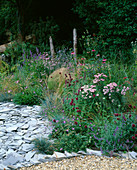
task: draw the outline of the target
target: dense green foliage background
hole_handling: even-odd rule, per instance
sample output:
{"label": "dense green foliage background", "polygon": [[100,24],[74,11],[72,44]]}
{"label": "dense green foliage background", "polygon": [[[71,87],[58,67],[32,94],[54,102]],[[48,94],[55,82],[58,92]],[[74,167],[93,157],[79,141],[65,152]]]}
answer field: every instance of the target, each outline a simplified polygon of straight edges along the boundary
{"label": "dense green foliage background", "polygon": [[12,38],[14,39],[20,35],[24,41],[26,35],[35,34],[35,45],[46,46],[48,43],[48,39],[51,34],[55,42],[56,46],[63,45],[72,46],[72,29],[76,28],[78,32],[78,38],[82,36],[84,31],[88,30],[88,34],[93,34],[101,37],[101,41],[99,43],[102,53],[109,57],[113,54],[112,58],[122,58],[123,62],[128,62],[128,60],[133,59],[131,62],[135,59],[134,58],[131,53],[131,42],[135,42],[137,35],[137,2],[134,0],[127,1],[123,0],[114,0],[116,1],[108,0],[79,0],[71,1],[73,0],[59,1],[45,1],[41,0],[39,1],[33,0],[26,1],[28,0],[1,0],[0,5],[0,44],[5,43],[7,39],[6,34],[7,29],[12,33]]}

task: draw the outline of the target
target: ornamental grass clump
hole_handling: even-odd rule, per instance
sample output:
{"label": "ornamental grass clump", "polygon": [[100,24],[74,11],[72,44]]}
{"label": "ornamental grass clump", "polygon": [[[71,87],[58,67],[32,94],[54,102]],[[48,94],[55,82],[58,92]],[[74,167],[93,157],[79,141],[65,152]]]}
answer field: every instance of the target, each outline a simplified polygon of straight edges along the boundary
{"label": "ornamental grass clump", "polygon": [[105,126],[103,126],[99,127],[100,131],[99,129],[98,135],[94,135],[96,148],[97,147],[100,148],[103,154],[107,154],[111,156],[113,155],[113,152],[122,151],[128,151],[133,148],[134,144],[137,144],[137,117],[135,113],[127,114],[120,113],[122,114],[115,113],[113,118],[112,121],[106,121],[106,122]]}

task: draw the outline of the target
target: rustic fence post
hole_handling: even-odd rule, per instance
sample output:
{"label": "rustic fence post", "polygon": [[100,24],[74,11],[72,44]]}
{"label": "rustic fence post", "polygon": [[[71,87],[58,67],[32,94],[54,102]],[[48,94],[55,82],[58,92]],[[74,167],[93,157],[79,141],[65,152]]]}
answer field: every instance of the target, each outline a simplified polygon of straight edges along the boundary
{"label": "rustic fence post", "polygon": [[52,37],[50,35],[49,40],[50,44],[50,48],[51,56],[54,57],[55,57],[55,53],[53,43]]}
{"label": "rustic fence post", "polygon": [[76,64],[77,52],[77,33],[75,27],[73,30],[73,42],[74,54],[74,58]]}

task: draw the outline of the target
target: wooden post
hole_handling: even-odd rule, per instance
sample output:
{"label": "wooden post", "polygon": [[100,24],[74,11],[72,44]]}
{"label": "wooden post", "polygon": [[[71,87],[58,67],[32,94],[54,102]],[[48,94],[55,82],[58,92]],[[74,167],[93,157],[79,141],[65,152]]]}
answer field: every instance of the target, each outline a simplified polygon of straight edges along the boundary
{"label": "wooden post", "polygon": [[73,42],[74,54],[74,58],[76,64],[77,51],[77,33],[75,27],[73,30]]}
{"label": "wooden post", "polygon": [[55,57],[55,53],[53,43],[52,37],[50,35],[49,40],[50,44],[50,48],[51,56],[54,57]]}

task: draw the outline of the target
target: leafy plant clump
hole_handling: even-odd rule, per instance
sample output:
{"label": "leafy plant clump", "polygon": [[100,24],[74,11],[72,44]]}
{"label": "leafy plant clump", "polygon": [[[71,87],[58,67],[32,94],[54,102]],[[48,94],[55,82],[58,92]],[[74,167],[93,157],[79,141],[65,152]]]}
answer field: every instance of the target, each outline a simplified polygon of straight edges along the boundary
{"label": "leafy plant clump", "polygon": [[23,105],[27,105],[31,106],[35,105],[39,105],[41,104],[41,100],[44,99],[42,94],[42,90],[40,89],[35,89],[33,88],[31,89],[26,86],[24,90],[22,92],[15,94],[15,96],[13,98],[13,102],[17,104]]}
{"label": "leafy plant clump", "polygon": [[65,117],[60,118],[62,119],[54,119],[52,120],[53,130],[51,134],[49,136],[50,139],[54,139],[54,142],[57,150],[62,152],[64,151],[73,152],[77,152],[80,150],[86,150],[86,148],[94,146],[93,135],[95,132],[93,134],[94,129],[94,125],[90,122],[89,122],[85,119],[84,119],[80,116],[76,115],[78,116],[73,116],[73,118],[72,119]]}
{"label": "leafy plant clump", "polygon": [[99,131],[97,135],[94,135],[96,148],[97,147],[100,148],[103,154],[108,154],[112,156],[114,152],[119,151],[128,151],[133,148],[134,144],[137,143],[137,125],[136,127],[137,121],[137,115],[136,117],[135,113],[125,114],[121,114],[116,113],[115,112],[114,117],[110,123],[107,119],[104,126],[99,127]]}
{"label": "leafy plant clump", "polygon": [[34,143],[35,147],[36,149],[37,147],[38,152],[42,153],[43,155],[44,153],[52,155],[55,149],[53,144],[51,144],[53,143],[44,138],[39,138],[41,139],[35,139],[31,142]]}

